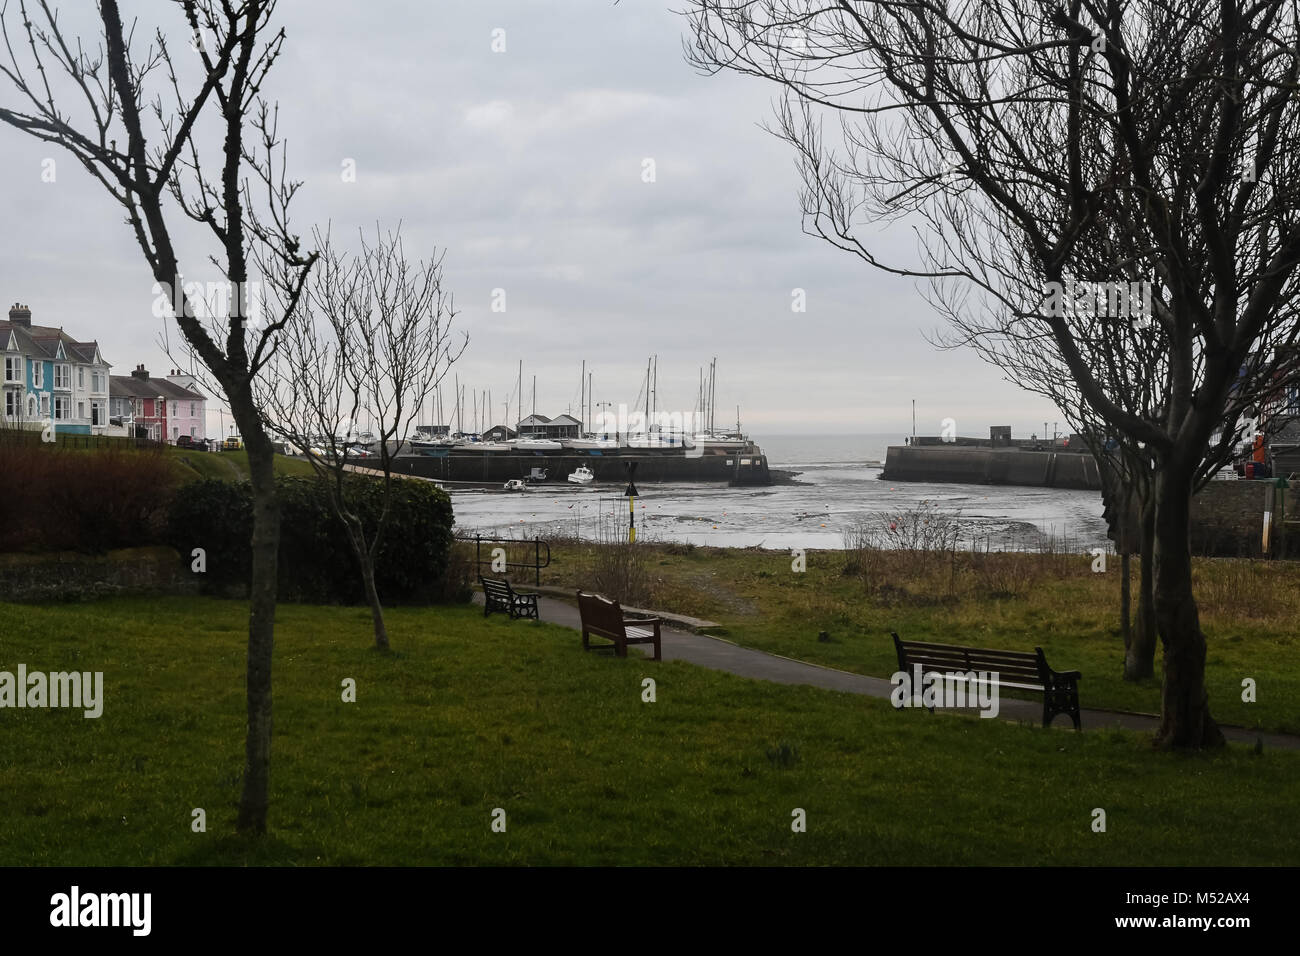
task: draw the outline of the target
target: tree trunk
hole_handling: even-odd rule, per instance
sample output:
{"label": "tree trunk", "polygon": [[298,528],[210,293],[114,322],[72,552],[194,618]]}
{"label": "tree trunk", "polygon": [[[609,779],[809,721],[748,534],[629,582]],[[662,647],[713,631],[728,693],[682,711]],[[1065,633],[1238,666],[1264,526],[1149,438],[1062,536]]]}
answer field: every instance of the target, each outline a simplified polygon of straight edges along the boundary
{"label": "tree trunk", "polygon": [[1126,654],[1126,664],[1125,669],[1127,673],[1127,659],[1132,643],[1131,602],[1131,561],[1129,551],[1125,548],[1121,554],[1121,615],[1122,633]]}
{"label": "tree trunk", "polygon": [[1154,563],[1155,495],[1153,489],[1149,489],[1142,495],[1139,514],[1140,526],[1140,574],[1139,595],[1135,633],[1131,642],[1127,644],[1124,671],[1124,680],[1137,681],[1153,677],[1157,633],[1154,602]]}
{"label": "tree trunk", "polygon": [[1190,509],[1193,481],[1192,468],[1164,462],[1165,466],[1155,477],[1154,556],[1154,617],[1164,651],[1161,725],[1156,738],[1158,747],[1186,749],[1221,746],[1225,741],[1209,710],[1205,682],[1206,640],[1199,626],[1199,616],[1193,593],[1190,548]]}
{"label": "tree trunk", "polygon": [[253,494],[252,568],[247,666],[247,725],[245,770],[237,826],[241,833],[266,833],[272,729],[272,662],[277,591],[278,552],[280,533],[280,509],[274,481],[274,453],[271,443],[253,414],[237,416],[248,454]]}
{"label": "tree trunk", "polygon": [[373,566],[370,561],[364,561],[363,566],[363,578],[368,599],[371,607],[376,647],[380,650],[385,651],[389,650],[389,642],[384,617],[383,609],[378,595]]}
{"label": "tree trunk", "polygon": [[377,590],[373,557],[366,545],[363,528],[360,519],[354,514],[349,514],[344,519],[349,531],[349,536],[360,567],[366,596],[371,608],[376,648],[382,651],[389,651],[389,643],[383,611]]}

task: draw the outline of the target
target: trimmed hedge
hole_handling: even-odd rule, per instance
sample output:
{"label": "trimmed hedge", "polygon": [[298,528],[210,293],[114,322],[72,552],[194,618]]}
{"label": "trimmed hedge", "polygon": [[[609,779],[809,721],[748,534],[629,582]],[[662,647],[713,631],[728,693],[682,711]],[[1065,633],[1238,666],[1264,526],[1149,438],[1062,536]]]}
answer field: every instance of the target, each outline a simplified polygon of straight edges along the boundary
{"label": "trimmed hedge", "polygon": [[[316,478],[281,477],[276,479],[281,508],[281,539],[279,557],[279,595],[282,600],[315,603],[365,604],[365,599],[358,563],[341,522],[331,512],[326,487]],[[453,521],[450,498],[430,482],[393,480],[389,520],[376,564],[376,584],[384,605],[434,602],[457,588],[447,580]],[[251,571],[252,499],[251,484],[208,479],[188,483],[174,501],[169,518],[167,538],[188,563],[194,548],[205,549],[206,569],[201,581],[206,591],[246,593]],[[383,481],[353,475],[345,481],[345,493],[368,530],[375,528],[383,503]]]}

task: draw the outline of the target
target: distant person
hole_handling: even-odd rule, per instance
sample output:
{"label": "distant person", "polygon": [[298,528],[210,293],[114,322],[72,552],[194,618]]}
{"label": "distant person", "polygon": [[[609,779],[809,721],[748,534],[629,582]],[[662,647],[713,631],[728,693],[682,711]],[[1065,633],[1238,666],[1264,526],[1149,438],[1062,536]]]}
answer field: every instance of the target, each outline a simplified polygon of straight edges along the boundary
{"label": "distant person", "polygon": [[1254,448],[1252,458],[1253,462],[1262,463],[1266,461],[1266,450],[1262,433],[1257,433],[1254,440]]}

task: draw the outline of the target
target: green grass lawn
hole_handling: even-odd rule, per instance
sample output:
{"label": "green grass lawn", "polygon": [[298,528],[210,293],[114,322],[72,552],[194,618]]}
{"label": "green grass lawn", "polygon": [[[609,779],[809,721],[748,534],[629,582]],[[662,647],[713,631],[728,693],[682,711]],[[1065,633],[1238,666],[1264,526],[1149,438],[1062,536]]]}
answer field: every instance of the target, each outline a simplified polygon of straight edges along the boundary
{"label": "green grass lawn", "polygon": [[[219,864],[1064,864],[1109,865],[1293,863],[1300,851],[1300,831],[1293,826],[1300,754],[1234,748],[1211,756],[1154,753],[1140,736],[1118,732],[1083,734],[916,711],[894,712],[886,701],[745,680],[687,665],[582,653],[576,632],[549,625],[482,617],[478,608],[392,609],[388,618],[395,654],[374,653],[365,609],[282,606],[277,630],[271,836],[257,842],[232,837],[243,761],[245,604],[231,600],[164,598],[46,606],[0,605],[0,670],[101,670],[105,680],[104,716],[94,721],[68,710],[0,710],[0,865]],[[191,809],[207,811],[207,833],[191,832]],[[341,681],[356,679],[357,703],[341,703]],[[657,680],[657,702],[641,702],[644,677]],[[791,832],[794,809],[807,811],[807,833]],[[1106,833],[1091,830],[1094,807],[1107,812]],[[507,832],[490,829],[495,807],[506,810]]]}
{"label": "green grass lawn", "polygon": [[[792,573],[790,552],[647,545],[644,560],[654,608],[707,618],[723,625],[718,633],[745,646],[855,672],[888,678],[898,667],[890,631],[909,639],[1030,651],[1041,645],[1054,669],[1082,671],[1080,694],[1083,707],[1159,713],[1162,652],[1157,648],[1155,678],[1134,684],[1122,678],[1123,646],[1119,628],[1119,560],[1111,555],[1106,573],[1093,573],[1088,555],[993,554],[980,572],[959,565],[951,575],[939,555],[878,553],[866,573],[845,573],[845,552],[809,551],[805,573]],[[1207,677],[1213,715],[1222,723],[1273,731],[1300,732],[1300,563],[1218,559],[1196,559],[1196,593],[1208,642]],[[591,587],[590,546],[552,543],[552,567],[544,572],[543,583]],[[1256,680],[1257,702],[1242,702],[1242,680]],[[1137,601],[1137,560],[1133,560],[1133,596]],[[818,641],[818,631],[827,631],[832,643]]]}
{"label": "green grass lawn", "polygon": [[[248,479],[250,473],[247,450],[224,452],[206,452],[190,450],[166,445],[166,454],[182,466],[182,475],[187,478],[214,478],[235,481]],[[277,454],[275,458],[275,470],[277,474],[289,476],[312,476],[311,464],[304,460]]]}

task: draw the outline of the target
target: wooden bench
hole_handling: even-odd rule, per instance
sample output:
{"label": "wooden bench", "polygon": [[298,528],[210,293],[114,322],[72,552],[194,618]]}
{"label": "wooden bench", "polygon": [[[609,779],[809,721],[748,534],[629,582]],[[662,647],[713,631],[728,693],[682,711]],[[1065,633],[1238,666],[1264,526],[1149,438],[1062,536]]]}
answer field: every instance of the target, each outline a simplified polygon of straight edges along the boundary
{"label": "wooden bench", "polygon": [[922,673],[966,674],[972,671],[997,672],[997,681],[977,681],[1011,688],[1037,691],[1043,693],[1043,727],[1049,726],[1056,715],[1063,714],[1070,716],[1077,731],[1081,729],[1078,684],[1082,674],[1078,671],[1056,672],[1048,665],[1041,646],[1031,653],[902,640],[897,633],[891,633],[896,647],[899,670],[911,675],[919,664]]}
{"label": "wooden bench", "polygon": [[532,592],[516,591],[506,579],[484,578],[480,576],[485,598],[484,617],[495,611],[507,612],[511,619],[522,618],[538,619],[538,593]]}
{"label": "wooden bench", "polygon": [[[633,644],[653,644],[654,650],[653,660],[661,661],[661,618],[626,618],[618,602],[578,590],[577,595],[582,627],[582,641],[584,650],[590,650],[589,634],[612,640],[616,655],[620,657],[627,657],[627,646]],[[610,645],[595,645],[599,648]]]}

